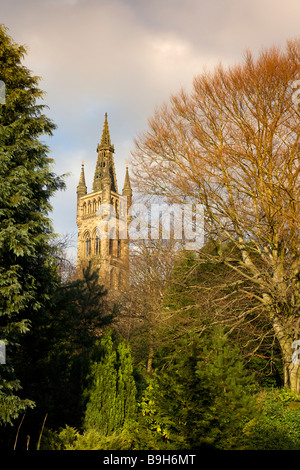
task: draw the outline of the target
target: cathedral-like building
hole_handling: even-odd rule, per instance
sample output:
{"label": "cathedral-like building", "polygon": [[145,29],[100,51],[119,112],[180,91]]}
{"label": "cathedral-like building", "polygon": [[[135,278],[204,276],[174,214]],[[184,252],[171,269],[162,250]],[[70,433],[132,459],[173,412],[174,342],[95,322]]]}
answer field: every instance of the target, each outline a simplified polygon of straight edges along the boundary
{"label": "cathedral-like building", "polygon": [[118,193],[117,182],[114,163],[114,147],[111,143],[106,112],[101,141],[97,148],[98,154],[93,183],[92,192],[87,192],[84,169],[84,163],[82,165],[79,183],[77,187],[77,219],[78,233],[77,256],[77,271],[79,276],[85,266],[91,261],[93,267],[99,270],[99,283],[103,285],[111,292],[117,291],[128,282],[129,270],[129,242],[128,237],[124,235],[124,224],[119,226],[119,221],[128,222],[128,210],[132,201],[132,191],[127,167],[122,195]]}

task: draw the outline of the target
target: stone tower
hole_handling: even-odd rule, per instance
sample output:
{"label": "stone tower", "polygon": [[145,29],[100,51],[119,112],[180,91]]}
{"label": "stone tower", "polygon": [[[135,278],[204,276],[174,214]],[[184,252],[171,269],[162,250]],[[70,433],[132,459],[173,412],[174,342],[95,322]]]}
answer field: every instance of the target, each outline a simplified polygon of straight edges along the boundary
{"label": "stone tower", "polygon": [[117,182],[114,164],[114,147],[111,143],[106,112],[101,140],[97,147],[98,158],[97,159],[93,183],[92,192],[88,193],[86,184],[83,163],[77,190],[77,218],[78,234],[77,257],[77,271],[79,276],[86,265],[91,262],[94,267],[99,269],[99,283],[104,285],[109,291],[116,293],[120,287],[128,284],[129,266],[129,243],[127,235],[128,209],[131,205],[132,193],[129,176],[127,167],[122,195],[118,193]]}

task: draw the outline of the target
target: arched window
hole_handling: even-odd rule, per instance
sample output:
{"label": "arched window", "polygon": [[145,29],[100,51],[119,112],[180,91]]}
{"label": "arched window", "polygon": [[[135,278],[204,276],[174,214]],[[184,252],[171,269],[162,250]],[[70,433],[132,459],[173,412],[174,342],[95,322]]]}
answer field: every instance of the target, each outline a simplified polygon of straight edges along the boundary
{"label": "arched window", "polygon": [[99,236],[96,236],[95,241],[95,253],[96,255],[100,255],[101,253],[101,240]]}
{"label": "arched window", "polygon": [[87,209],[86,203],[84,203],[83,206],[83,215],[86,215]]}
{"label": "arched window", "polygon": [[84,238],[84,253],[85,257],[89,257],[91,254],[91,238],[89,232],[87,232]]}
{"label": "arched window", "polygon": [[89,201],[88,204],[88,214],[92,213],[91,212],[91,201]]}
{"label": "arched window", "polygon": [[87,237],[85,240],[85,255],[88,259],[89,256],[91,256],[91,241],[90,237]]}
{"label": "arched window", "polygon": [[118,243],[117,248],[117,256],[120,257],[121,257],[121,240],[118,240],[117,243]]}

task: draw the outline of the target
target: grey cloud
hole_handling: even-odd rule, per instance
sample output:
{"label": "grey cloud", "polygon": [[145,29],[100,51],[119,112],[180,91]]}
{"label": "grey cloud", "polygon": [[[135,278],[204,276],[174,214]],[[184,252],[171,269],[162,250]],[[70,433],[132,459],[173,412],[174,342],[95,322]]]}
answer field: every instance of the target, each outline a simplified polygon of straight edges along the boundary
{"label": "grey cloud", "polygon": [[58,194],[54,201],[54,225],[57,230],[64,232],[76,230],[75,213],[75,194],[82,156],[85,155],[87,172],[92,176],[96,159],[96,147],[101,134],[104,112],[108,112],[112,139],[116,149],[116,168],[119,186],[123,185],[124,163],[128,159],[134,136],[146,127],[148,116],[152,114],[154,107],[167,100],[170,94],[181,87],[189,87],[194,76],[202,71],[204,67],[213,67],[220,61],[229,64],[240,60],[245,49],[249,48],[256,52],[263,46],[268,46],[274,43],[284,44],[287,38],[298,35],[300,7],[298,0],[230,0],[45,0],[12,0],[8,2],[0,0],[1,20],[9,29],[11,35],[18,43],[27,44],[29,49],[26,64],[38,75],[42,75],[41,87],[47,92],[46,103],[50,106],[49,115],[60,126],[49,143],[58,174],[72,170],[72,176],[67,180],[68,188],[66,192]]}

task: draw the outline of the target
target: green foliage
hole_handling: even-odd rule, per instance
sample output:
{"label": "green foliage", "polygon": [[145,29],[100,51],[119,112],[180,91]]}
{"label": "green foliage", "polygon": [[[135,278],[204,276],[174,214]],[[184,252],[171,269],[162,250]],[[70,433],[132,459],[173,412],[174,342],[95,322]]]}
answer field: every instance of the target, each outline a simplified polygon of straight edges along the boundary
{"label": "green foliage", "polygon": [[257,405],[256,400],[252,395],[255,389],[254,378],[247,371],[241,358],[241,353],[237,345],[231,343],[221,328],[216,328],[208,338],[209,342],[205,344],[201,352],[198,360],[196,373],[198,378],[202,381],[206,382],[210,389],[213,390],[214,396],[213,402],[209,406],[207,411],[211,414],[210,419],[210,428],[207,434],[207,438],[208,442],[212,442],[219,448],[231,449],[232,448],[241,448],[245,445],[242,433],[243,425],[257,414]]}
{"label": "green foliage", "polygon": [[20,413],[28,408],[34,408],[35,404],[32,400],[26,399],[22,399],[13,393],[20,388],[19,381],[15,384],[9,381],[10,389],[6,385],[3,389],[0,394],[0,414],[2,423],[10,423],[19,416]]}
{"label": "green foliage", "polygon": [[298,395],[290,390],[289,388],[282,388],[280,389],[274,393],[275,400],[286,404],[290,404],[294,402],[300,402],[300,395]]}
{"label": "green foliage", "polygon": [[90,386],[85,417],[85,429],[82,433],[75,428],[67,426],[57,431],[44,430],[41,448],[48,450],[123,450],[230,449],[299,449],[300,424],[300,398],[286,389],[266,393],[262,396],[253,393],[253,377],[248,375],[243,365],[238,348],[229,339],[221,329],[217,328],[201,338],[195,338],[192,346],[189,339],[178,341],[171,357],[148,378],[148,383],[138,399],[134,385],[132,363],[128,346],[124,341],[113,341],[111,334],[108,330],[94,352],[94,359],[90,373]]}
{"label": "green foliage", "polygon": [[[161,330],[166,348],[180,337],[190,335],[192,341],[193,336],[217,324],[227,325],[232,331],[232,339],[240,349],[243,356],[247,358],[247,367],[251,372],[255,372],[256,379],[261,387],[278,386],[283,385],[282,366],[282,360],[279,343],[274,340],[274,336],[269,318],[255,297],[255,292],[251,286],[223,261],[223,258],[217,255],[221,250],[223,255],[230,255],[232,264],[239,263],[239,255],[232,243],[219,244],[212,241],[206,244],[196,257],[194,252],[181,252],[176,261],[172,276],[164,300],[165,312],[161,313],[166,319]],[[154,362],[158,360],[157,355]]]}
{"label": "green foliage", "polygon": [[147,449],[154,450],[160,450],[155,441],[151,433],[139,423],[133,422],[128,424],[118,433],[114,433],[108,436],[104,436],[103,433],[94,429],[81,433],[76,429],[68,426],[58,431],[45,430],[42,440],[41,447],[42,450],[143,450]]}
{"label": "green foliage", "polygon": [[193,344],[183,341],[177,347],[173,354],[172,360],[156,371],[155,386],[151,386],[142,402],[142,411],[147,414],[148,423],[152,429],[161,434],[168,443],[169,448],[196,448],[211,447],[225,449],[244,448],[246,437],[242,435],[243,426],[257,414],[256,400],[251,395],[252,378],[247,375],[242,363],[239,350],[231,345],[222,331],[216,330],[208,337],[194,340]]}
{"label": "green foliage", "polygon": [[68,348],[71,356],[77,355],[91,351],[95,342],[98,332],[112,321],[114,314],[111,307],[108,306],[105,299],[107,292],[98,281],[98,270],[94,270],[91,263],[83,270],[83,276],[71,282],[60,286],[52,297],[52,304],[49,313],[51,319],[50,324],[51,330],[46,335],[55,338],[52,347],[56,348],[53,353],[58,354],[62,347]]}
{"label": "green foliage", "polygon": [[67,425],[63,428],[57,431],[53,431],[46,428],[43,433],[41,441],[41,450],[66,450],[72,446],[76,439],[79,433],[77,429]]}
{"label": "green foliage", "polygon": [[283,389],[265,392],[260,399],[262,412],[258,418],[252,420],[244,426],[244,432],[247,436],[248,440],[247,448],[257,450],[300,450],[300,396],[294,394],[284,387]]}
{"label": "green foliage", "polygon": [[278,387],[282,386],[284,382],[283,375],[282,358],[278,347],[274,345],[274,351],[267,350],[266,347],[269,346],[268,341],[263,341],[261,347],[263,354],[255,354],[248,356],[247,365],[247,369],[251,370],[255,375],[255,379],[259,387],[263,388],[267,388]]}
{"label": "green foliage", "polygon": [[35,315],[42,310],[44,304],[51,295],[56,279],[55,265],[52,251],[49,242],[52,235],[51,221],[48,215],[51,209],[50,200],[56,190],[63,187],[63,181],[51,172],[53,160],[48,157],[48,147],[39,140],[42,135],[51,135],[56,126],[43,113],[44,105],[37,103],[43,94],[38,87],[39,79],[31,74],[27,68],[22,65],[22,60],[26,51],[9,37],[4,26],[0,26],[0,79],[6,84],[6,103],[0,105],[0,287],[0,339],[6,343],[7,348],[8,364],[1,366],[0,387],[1,391],[0,410],[0,424],[11,423],[31,402],[25,398],[21,399],[16,393],[20,388],[20,381],[16,376],[11,357],[22,336],[29,331]]}
{"label": "green foliage", "polygon": [[26,435],[30,435],[32,444],[37,441],[42,420],[47,413],[47,426],[56,429],[65,425],[80,428],[85,407],[82,392],[86,384],[86,376],[94,344],[99,339],[99,333],[112,320],[113,315],[105,300],[106,296],[102,286],[98,284],[98,273],[88,267],[84,270],[82,278],[64,285],[59,285],[53,293],[51,300],[43,312],[36,316],[30,331],[22,340],[14,359],[16,371],[23,385],[23,393],[28,393],[37,404],[33,412],[27,413],[22,428],[18,442],[18,448],[24,448]]}
{"label": "green foliage", "polygon": [[128,449],[128,448],[120,435],[105,436],[100,432],[94,429],[92,429],[82,434],[74,428],[67,426],[59,432],[52,432],[48,431],[46,432],[42,442],[42,450],[105,450]]}
{"label": "green foliage", "polygon": [[136,400],[136,388],[133,376],[133,365],[129,347],[123,340],[118,342],[115,348],[110,332],[106,332],[103,337],[100,343],[98,353],[99,358],[93,362],[90,372],[90,386],[84,421],[84,429],[88,431],[94,429],[106,436],[120,430],[125,423],[135,418]]}
{"label": "green foliage", "polygon": [[138,404],[139,411],[141,415],[140,418],[140,423],[144,425],[152,434],[153,437],[157,443],[160,442],[160,449],[164,442],[168,441],[170,437],[169,432],[168,426],[170,421],[168,418],[162,418],[159,413],[156,401],[159,394],[159,387],[157,379],[153,377],[149,381],[147,388],[143,392],[140,402]]}
{"label": "green foliage", "polygon": [[113,433],[113,434],[109,436],[105,436],[100,432],[92,428],[91,430],[82,434],[78,433],[72,445],[67,446],[65,450],[130,450],[131,446],[131,440],[127,438],[126,433],[121,432],[117,434]]}

